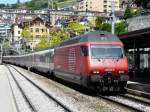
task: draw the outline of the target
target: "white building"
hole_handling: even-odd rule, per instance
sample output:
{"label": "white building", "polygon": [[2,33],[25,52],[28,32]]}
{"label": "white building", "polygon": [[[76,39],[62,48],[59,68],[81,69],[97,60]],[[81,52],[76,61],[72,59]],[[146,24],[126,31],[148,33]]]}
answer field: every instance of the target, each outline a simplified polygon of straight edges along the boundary
{"label": "white building", "polygon": [[115,9],[115,11],[118,11],[120,9],[119,6],[120,2],[119,4],[119,0],[82,0],[78,3],[77,8],[77,10],[82,11],[91,11],[106,12],[111,12],[112,10],[112,3],[114,3]]}
{"label": "white building", "polygon": [[22,27],[21,29],[18,25],[19,24],[13,24],[12,28],[13,32],[13,41],[19,41],[21,38]]}

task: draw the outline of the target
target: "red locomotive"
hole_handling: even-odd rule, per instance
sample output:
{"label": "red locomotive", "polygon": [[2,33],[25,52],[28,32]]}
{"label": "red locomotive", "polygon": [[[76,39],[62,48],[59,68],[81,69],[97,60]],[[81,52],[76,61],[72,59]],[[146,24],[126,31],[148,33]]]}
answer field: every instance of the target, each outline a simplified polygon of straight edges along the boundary
{"label": "red locomotive", "polygon": [[120,91],[126,84],[129,78],[128,73],[128,62],[126,57],[124,53],[123,44],[118,38],[117,36],[111,34],[111,33],[100,31],[95,31],[86,34],[82,36],[76,37],[61,43],[55,50],[54,57],[54,70],[55,76],[68,81],[82,85],[86,87],[97,89],[101,91],[107,91],[105,90],[114,91]]}

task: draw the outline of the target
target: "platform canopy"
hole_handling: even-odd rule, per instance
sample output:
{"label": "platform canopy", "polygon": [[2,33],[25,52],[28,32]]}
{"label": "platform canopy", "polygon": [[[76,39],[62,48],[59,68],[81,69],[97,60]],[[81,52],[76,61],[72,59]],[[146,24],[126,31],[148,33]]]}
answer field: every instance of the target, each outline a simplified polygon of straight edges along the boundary
{"label": "platform canopy", "polygon": [[145,28],[147,29],[143,29],[130,32],[120,35],[119,36],[121,40],[124,44],[126,49],[139,48],[150,48],[150,28]]}

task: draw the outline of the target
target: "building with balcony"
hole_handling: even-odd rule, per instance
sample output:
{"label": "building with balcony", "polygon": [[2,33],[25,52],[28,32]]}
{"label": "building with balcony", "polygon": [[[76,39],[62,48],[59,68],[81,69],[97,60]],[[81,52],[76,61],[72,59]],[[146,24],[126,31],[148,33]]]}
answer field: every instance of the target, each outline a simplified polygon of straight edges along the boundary
{"label": "building with balcony", "polygon": [[23,21],[19,24],[15,24],[12,26],[13,32],[14,43],[18,44],[18,43],[20,44],[19,40],[20,41],[21,41],[23,37],[22,38],[22,34],[21,36],[22,32],[25,28],[29,28],[29,29],[31,32],[32,37],[31,37],[30,41],[27,42],[28,46],[32,47],[30,48],[35,47],[35,46],[38,42],[39,44],[40,38],[44,38],[46,34],[48,37],[49,35],[49,23],[45,21],[39,17],[36,17],[31,20],[29,21]]}
{"label": "building with balcony", "polygon": [[85,0],[80,0],[80,2],[78,2],[77,6],[77,10],[82,11],[91,11],[106,12],[111,12],[112,10],[112,5],[113,1],[114,1],[115,12],[116,10],[117,12],[120,8],[119,7],[120,2],[119,4],[119,0]]}

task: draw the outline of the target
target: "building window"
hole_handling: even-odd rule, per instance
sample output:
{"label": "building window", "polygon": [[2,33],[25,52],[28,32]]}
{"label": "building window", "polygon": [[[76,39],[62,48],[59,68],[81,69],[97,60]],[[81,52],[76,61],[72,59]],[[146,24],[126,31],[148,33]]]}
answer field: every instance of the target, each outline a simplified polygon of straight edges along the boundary
{"label": "building window", "polygon": [[107,5],[104,5],[104,8],[107,8]]}
{"label": "building window", "polygon": [[31,32],[33,32],[33,28],[31,28]]}
{"label": "building window", "polygon": [[40,21],[37,21],[37,25],[40,26]]}
{"label": "building window", "polygon": [[44,29],[41,29],[42,32],[44,32]]}
{"label": "building window", "polygon": [[81,6],[80,9],[83,9],[83,6]]}
{"label": "building window", "polygon": [[104,3],[108,3],[106,2],[108,1],[104,0]]}
{"label": "building window", "polygon": [[39,28],[36,28],[36,32],[39,33]]}
{"label": "building window", "polygon": [[20,31],[18,31],[18,34],[20,34]]}
{"label": "building window", "polygon": [[40,35],[36,35],[36,38],[39,39],[40,37]]}
{"label": "building window", "polygon": [[47,32],[47,29],[46,28],[42,28],[41,31],[43,32]]}
{"label": "building window", "polygon": [[86,2],[86,7],[88,7],[88,2]]}

